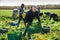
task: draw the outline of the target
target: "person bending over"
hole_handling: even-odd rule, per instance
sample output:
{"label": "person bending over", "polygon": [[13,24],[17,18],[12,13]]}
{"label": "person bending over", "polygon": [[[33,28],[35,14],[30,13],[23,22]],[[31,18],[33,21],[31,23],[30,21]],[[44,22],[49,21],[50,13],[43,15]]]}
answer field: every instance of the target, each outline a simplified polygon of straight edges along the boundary
{"label": "person bending over", "polygon": [[[34,18],[37,18],[40,25],[41,25],[39,15],[38,16],[39,12],[35,10],[37,9],[36,6],[32,6],[31,9],[32,10],[29,10],[26,14],[25,21],[25,25],[26,27],[24,31],[23,36],[25,36],[27,31],[28,35],[28,39],[31,39],[29,28],[32,23]],[[41,29],[41,26],[40,27]]]}

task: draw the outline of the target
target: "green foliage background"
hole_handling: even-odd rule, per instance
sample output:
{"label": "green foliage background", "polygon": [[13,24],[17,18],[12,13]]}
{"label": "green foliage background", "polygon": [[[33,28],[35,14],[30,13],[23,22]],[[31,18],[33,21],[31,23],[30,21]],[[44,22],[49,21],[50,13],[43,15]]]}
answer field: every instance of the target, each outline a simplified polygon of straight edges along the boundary
{"label": "green foliage background", "polygon": [[[40,34],[43,35],[43,36],[41,40],[43,39],[46,38],[46,40],[54,40],[57,39],[60,40],[60,21],[53,21],[53,20],[48,20],[48,18],[46,20],[43,20],[42,18],[44,17],[41,17],[41,24],[42,24],[42,26],[50,26],[51,29],[51,32],[46,34]],[[6,22],[7,20],[9,21],[9,20],[12,20],[10,18],[6,18],[6,17],[12,17],[12,13],[13,11],[12,10],[0,10],[0,29],[2,29],[2,26],[4,26],[5,28],[8,28],[11,27],[10,30],[14,30],[15,32],[21,31],[24,32],[24,28],[26,27],[24,26],[23,20],[21,21],[20,27],[16,29],[15,27],[11,26]],[[45,13],[44,12],[51,12],[51,13],[56,13],[58,16],[60,20],[60,9],[41,9],[41,12]],[[39,39],[37,36],[39,35],[39,33],[35,33],[31,35],[32,39],[36,40]],[[37,24],[32,24],[32,27],[31,28],[36,29],[35,31],[37,32],[38,31],[36,28],[37,28],[36,26],[39,26]],[[5,38],[5,40],[7,40],[7,35],[8,33],[7,34],[4,34],[4,38]],[[0,40],[1,40],[1,38],[3,38],[3,35],[0,34]],[[37,22],[37,20],[34,20],[33,23],[36,23]],[[27,35],[26,38],[22,39],[25,40],[25,39],[27,40]],[[14,21],[17,22],[18,21],[18,19]],[[25,10],[27,12],[28,10]],[[2,16],[4,16],[3,18]],[[33,32],[32,30],[31,32]],[[17,31],[17,30],[19,30]],[[36,30],[37,30],[37,31]],[[10,31],[11,32],[11,31]]]}

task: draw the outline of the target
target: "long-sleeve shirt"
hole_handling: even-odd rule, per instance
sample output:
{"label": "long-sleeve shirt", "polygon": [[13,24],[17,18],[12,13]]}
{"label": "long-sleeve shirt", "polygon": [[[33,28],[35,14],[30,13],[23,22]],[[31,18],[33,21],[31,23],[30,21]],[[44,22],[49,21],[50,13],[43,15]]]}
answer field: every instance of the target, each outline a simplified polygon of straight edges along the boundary
{"label": "long-sleeve shirt", "polygon": [[23,14],[24,10],[24,8],[20,8],[19,10],[19,14]]}
{"label": "long-sleeve shirt", "polygon": [[26,22],[32,22],[34,18],[37,18],[40,23],[40,19],[38,14],[40,13],[38,11],[34,12],[31,10],[26,13],[26,17],[25,18]]}

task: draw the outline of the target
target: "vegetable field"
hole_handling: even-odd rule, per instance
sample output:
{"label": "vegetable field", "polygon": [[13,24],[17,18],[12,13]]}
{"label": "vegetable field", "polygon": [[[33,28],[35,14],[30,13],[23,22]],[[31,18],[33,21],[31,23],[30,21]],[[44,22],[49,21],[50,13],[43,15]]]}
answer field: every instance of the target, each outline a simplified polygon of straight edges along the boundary
{"label": "vegetable field", "polygon": [[[40,33],[40,31],[38,23],[36,22],[38,22],[35,18],[31,26],[31,40],[60,40],[60,9],[41,9],[41,12],[45,13],[43,12],[49,12],[54,13],[58,15],[59,19],[58,21],[54,21],[53,19],[49,20],[49,16],[48,18],[47,16],[45,21],[43,16],[45,15],[43,15],[41,18],[41,24],[43,28],[46,27],[50,26],[48,27],[50,27],[50,32],[43,34]],[[12,20],[12,15],[13,11],[11,10],[0,10],[0,29],[5,28],[9,29],[8,30],[8,32],[4,34],[1,34],[0,32],[0,40],[2,40],[3,37],[5,39],[3,40],[8,40],[8,36],[6,35],[14,33],[17,34],[20,32],[22,32],[22,34],[23,34],[25,26],[23,20],[21,20],[21,23],[19,27],[13,26],[10,25],[10,22],[15,21],[13,22],[18,22],[18,18],[16,20]],[[28,40],[28,39],[27,35],[26,37],[22,37],[23,40]],[[18,17],[18,15],[16,16]],[[27,11],[27,10],[26,9],[26,11]],[[35,30],[32,30],[33,29]],[[34,31],[34,32],[33,33],[33,31]]]}

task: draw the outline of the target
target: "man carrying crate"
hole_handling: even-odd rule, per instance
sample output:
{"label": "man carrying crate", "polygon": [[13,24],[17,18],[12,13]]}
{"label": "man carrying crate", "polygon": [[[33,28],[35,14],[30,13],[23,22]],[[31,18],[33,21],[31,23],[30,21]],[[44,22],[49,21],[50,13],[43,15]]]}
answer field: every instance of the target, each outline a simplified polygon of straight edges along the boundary
{"label": "man carrying crate", "polygon": [[[36,18],[38,19],[38,23],[40,24],[40,28],[41,28],[41,25],[39,15],[38,16],[39,12],[35,9],[37,9],[36,6],[33,6],[32,5],[31,10],[29,10],[26,14],[25,20],[25,24],[26,28],[23,35],[24,36],[25,36],[27,31],[28,35],[28,39],[31,39],[29,28],[32,23],[33,19]],[[40,30],[41,30],[42,29],[40,29]]]}

